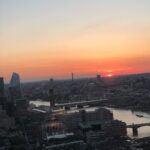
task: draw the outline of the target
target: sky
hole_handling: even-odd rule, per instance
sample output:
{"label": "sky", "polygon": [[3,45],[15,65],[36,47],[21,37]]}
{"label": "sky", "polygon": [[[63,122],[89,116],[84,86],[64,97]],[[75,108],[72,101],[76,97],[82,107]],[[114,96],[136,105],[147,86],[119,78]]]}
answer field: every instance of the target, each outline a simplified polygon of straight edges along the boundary
{"label": "sky", "polygon": [[150,72],[150,0],[0,0],[0,76],[4,77],[9,82],[12,72],[17,72],[20,74],[22,81],[42,80],[52,78],[69,78],[72,71],[77,77],[88,76],[94,76],[99,73],[104,76],[108,74],[114,75],[135,73]]}

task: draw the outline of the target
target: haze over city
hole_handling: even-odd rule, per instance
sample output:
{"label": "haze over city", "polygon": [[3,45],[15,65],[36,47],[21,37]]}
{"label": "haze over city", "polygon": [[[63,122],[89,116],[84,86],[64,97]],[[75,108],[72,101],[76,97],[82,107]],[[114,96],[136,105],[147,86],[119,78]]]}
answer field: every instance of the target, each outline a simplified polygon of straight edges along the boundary
{"label": "haze over city", "polygon": [[0,150],[150,150],[150,0],[0,0]]}
{"label": "haze over city", "polygon": [[74,72],[78,77],[96,75],[94,74],[101,73],[103,77],[109,74],[115,75],[135,73],[150,72],[150,15],[150,0],[102,0],[103,1],[97,0],[47,0],[31,0],[27,1],[23,0],[1,0],[0,3],[0,73],[8,82],[13,71],[17,72],[21,75],[22,81],[40,80],[47,79],[51,76],[57,78],[65,78],[69,76],[71,72]]}

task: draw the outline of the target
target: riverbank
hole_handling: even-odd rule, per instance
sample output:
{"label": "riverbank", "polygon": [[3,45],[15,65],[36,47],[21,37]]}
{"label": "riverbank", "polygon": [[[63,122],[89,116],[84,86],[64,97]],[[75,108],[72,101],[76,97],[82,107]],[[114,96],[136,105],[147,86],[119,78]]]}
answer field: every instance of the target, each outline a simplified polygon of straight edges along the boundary
{"label": "riverbank", "polygon": [[[136,124],[149,123],[150,121],[150,114],[148,113],[143,112],[139,111],[132,111],[128,109],[124,109],[111,107],[104,107],[107,109],[111,110],[113,114],[114,118],[115,119],[120,120],[126,123],[127,125]],[[138,138],[150,137],[150,126],[143,126],[145,127],[138,128],[138,137],[134,137],[133,134],[133,133],[132,129],[127,129],[128,136],[131,138]],[[137,114],[142,116],[144,117],[138,117]]]}
{"label": "riverbank", "polygon": [[[114,118],[115,119],[120,120],[124,122],[129,125],[135,123],[133,124],[146,123],[150,122],[150,113],[140,111],[136,110],[132,110],[128,108],[123,107],[119,107],[112,105],[106,105],[108,106],[104,105],[106,106],[100,106],[103,107],[107,108],[112,111]],[[150,127],[142,127],[138,129],[139,133],[139,134],[138,138],[149,137],[150,135]],[[42,105],[49,106],[49,102],[41,101],[32,101],[33,104],[37,106]],[[133,136],[132,129],[127,129],[128,135],[129,137],[133,138]],[[143,116],[145,116],[140,118],[136,114]],[[91,109],[94,108],[93,110],[96,108],[94,107],[90,107]],[[85,108],[88,109],[90,108]]]}
{"label": "riverbank", "polygon": [[111,104],[107,104],[107,105],[104,106],[106,107],[110,107],[120,109],[134,111],[132,112],[137,111],[139,111],[145,113],[149,113],[150,115],[150,109],[141,108],[137,107],[139,108],[132,106],[119,106]]}

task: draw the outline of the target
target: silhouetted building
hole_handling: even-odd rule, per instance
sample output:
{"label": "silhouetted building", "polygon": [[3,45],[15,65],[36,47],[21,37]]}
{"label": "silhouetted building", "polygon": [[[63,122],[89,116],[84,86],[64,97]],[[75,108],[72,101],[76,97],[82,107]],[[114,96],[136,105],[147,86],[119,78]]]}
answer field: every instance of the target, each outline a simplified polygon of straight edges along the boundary
{"label": "silhouetted building", "polygon": [[4,97],[4,81],[3,77],[0,77],[0,97]]}
{"label": "silhouetted building", "polygon": [[90,122],[101,121],[101,122],[105,121],[109,121],[109,122],[113,120],[113,113],[106,109],[102,108],[98,109],[94,111],[88,112],[84,111],[84,110],[79,112],[73,113],[69,113],[64,115],[64,117],[62,117],[63,122],[67,125],[67,127],[73,130],[73,131],[75,130],[76,132],[79,128],[79,124],[89,124]]}
{"label": "silhouetted building", "polygon": [[113,113],[110,111],[104,108],[100,108],[98,109],[93,112],[86,112],[85,116],[86,114],[86,122],[91,122],[99,120],[104,121],[109,121],[113,120]]}
{"label": "silhouetted building", "polygon": [[86,112],[87,111],[83,110],[81,112],[81,121],[84,123],[86,123],[87,119],[86,118]]}
{"label": "silhouetted building", "polygon": [[101,81],[101,75],[99,73],[97,76],[97,81]]}
{"label": "silhouetted building", "polygon": [[1,105],[3,109],[5,109],[6,103],[6,99],[4,89],[4,81],[3,77],[0,77],[0,105]]}
{"label": "silhouetted building", "polygon": [[13,102],[12,101],[8,101],[7,104],[7,109],[6,107],[7,113],[8,116],[13,116],[14,115],[15,107]]}
{"label": "silhouetted building", "polygon": [[72,81],[73,83],[74,79],[74,75],[75,74],[71,73]]}
{"label": "silhouetted building", "polygon": [[29,101],[27,99],[21,98],[23,99],[17,99],[16,102],[16,110],[19,111],[26,111],[29,105]]}
{"label": "silhouetted building", "polygon": [[49,89],[49,93],[50,101],[50,106],[53,107],[55,106],[54,93],[54,89]]}
{"label": "silhouetted building", "polygon": [[10,84],[12,87],[16,87],[20,88],[20,77],[18,73],[13,73],[11,79]]}
{"label": "silhouetted building", "polygon": [[17,99],[20,99],[22,97],[21,92],[20,82],[20,78],[19,74],[15,73],[13,73],[11,79],[9,87],[9,93],[11,101],[15,104]]}
{"label": "silhouetted building", "polygon": [[54,91],[54,80],[51,78],[49,82],[49,94],[50,106],[53,107],[55,106]]}
{"label": "silhouetted building", "polygon": [[50,87],[51,88],[53,88],[54,84],[54,79],[52,78],[51,77],[49,81]]}
{"label": "silhouetted building", "polygon": [[[126,136],[127,135],[126,124],[126,123],[117,120],[113,120],[113,116],[112,112],[104,108],[103,108],[96,110],[97,111],[91,113],[87,112],[81,113],[82,117],[83,117],[82,122],[79,122],[79,127],[81,130],[83,134],[83,135],[87,140],[87,138],[97,141],[100,141],[96,139],[100,139],[105,136],[114,137]],[[88,135],[89,132],[92,132],[92,135]],[[85,115],[86,117],[86,122],[85,119]]]}

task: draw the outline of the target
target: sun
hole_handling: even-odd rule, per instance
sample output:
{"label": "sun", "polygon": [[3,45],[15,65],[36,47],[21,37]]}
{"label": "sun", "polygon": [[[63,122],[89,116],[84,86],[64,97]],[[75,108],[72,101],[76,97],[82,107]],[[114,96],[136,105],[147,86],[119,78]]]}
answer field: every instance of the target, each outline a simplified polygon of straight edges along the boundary
{"label": "sun", "polygon": [[112,77],[112,74],[107,74],[107,77]]}

